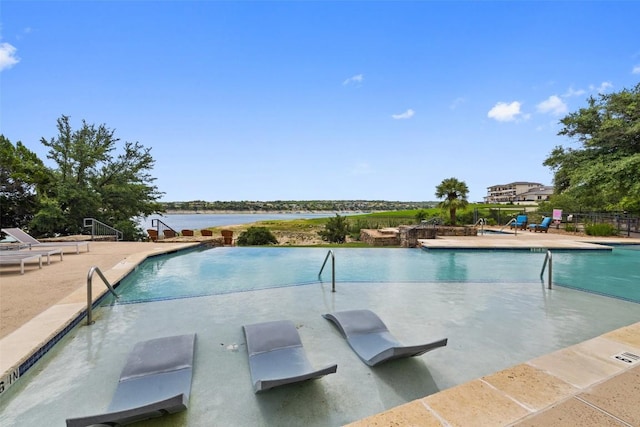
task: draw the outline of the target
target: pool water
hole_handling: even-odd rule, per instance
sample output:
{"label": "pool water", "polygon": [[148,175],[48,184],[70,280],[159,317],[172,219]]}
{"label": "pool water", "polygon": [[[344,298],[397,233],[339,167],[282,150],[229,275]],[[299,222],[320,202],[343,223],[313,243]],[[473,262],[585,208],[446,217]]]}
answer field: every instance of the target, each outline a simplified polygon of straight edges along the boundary
{"label": "pool water", "polygon": [[[302,285],[319,282],[318,273],[329,250],[321,248],[242,247],[225,247],[159,256],[149,260],[123,281],[118,292],[122,295],[117,303],[128,303],[219,294],[277,287]],[[477,250],[469,251],[426,251],[406,249],[370,249],[334,249],[337,287],[353,282],[519,282],[540,283],[540,275],[546,252]],[[558,251],[553,253],[553,278],[554,284],[640,302],[640,252],[633,246],[620,246],[611,251]],[[320,281],[331,282],[331,258],[324,267]]]}
{"label": "pool water", "polygon": [[485,229],[482,229],[478,230],[477,235],[499,235],[514,234],[514,232]]}
{"label": "pool water", "polygon": [[[148,259],[117,288],[121,300],[94,311],[95,325],[75,327],[0,398],[0,426],[63,425],[66,418],[99,413],[107,409],[125,360],[135,342],[162,336],[197,333],[194,371],[189,410],[139,424],[153,426],[294,426],[321,427],[342,425],[578,343],[640,320],[637,298],[639,250],[617,246],[612,252],[554,252],[554,281],[594,288],[584,292],[560,285],[549,291],[539,278],[544,254],[520,251],[424,251],[412,249],[335,249],[337,292],[330,292],[331,264],[326,265],[321,282],[317,275],[328,249],[314,248],[219,248],[187,251]],[[312,366],[338,363],[338,372],[318,380],[283,387],[258,395],[253,394],[242,325],[280,319],[294,321]],[[323,313],[367,307],[378,314],[401,343],[415,344],[448,337],[448,345],[424,355],[371,368],[362,363],[331,324],[322,317]],[[624,294],[624,299],[603,297],[595,293]]]}

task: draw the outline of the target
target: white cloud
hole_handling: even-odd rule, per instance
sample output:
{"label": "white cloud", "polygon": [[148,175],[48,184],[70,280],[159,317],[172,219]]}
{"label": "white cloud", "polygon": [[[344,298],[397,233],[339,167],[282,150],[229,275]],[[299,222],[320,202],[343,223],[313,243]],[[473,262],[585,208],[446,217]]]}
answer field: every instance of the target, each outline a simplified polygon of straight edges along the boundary
{"label": "white cloud", "polygon": [[394,114],[391,116],[392,118],[397,120],[400,119],[409,119],[414,116],[415,112],[413,111],[415,110],[409,109],[404,112],[400,114]]}
{"label": "white cloud", "polygon": [[543,101],[537,105],[537,111],[541,113],[549,113],[555,115],[560,115],[565,114],[568,110],[567,106],[561,98],[555,95],[551,95],[547,100]]}
{"label": "white cloud", "polygon": [[353,84],[360,85],[363,81],[363,74],[358,74],[346,79],[343,83],[343,85],[348,85]]}
{"label": "white cloud", "polygon": [[22,33],[16,35],[16,39],[18,40],[22,40],[26,34],[27,35],[28,35],[32,33],[33,31],[31,27],[25,27],[22,32]]}
{"label": "white cloud", "polygon": [[596,92],[600,94],[606,92],[606,90],[612,88],[613,86],[611,82],[603,82],[597,87],[591,84],[590,88],[591,90]]}
{"label": "white cloud", "polygon": [[16,56],[17,49],[10,44],[5,42],[6,43],[0,43],[0,71],[10,68],[17,63],[21,60]]}
{"label": "white cloud", "polygon": [[632,74],[640,74],[640,65],[635,65],[637,66],[634,66],[632,70]]}
{"label": "white cloud", "polygon": [[573,87],[571,87],[561,96],[567,98],[568,97],[581,96],[585,94],[586,92],[586,90],[582,89],[573,89]]}
{"label": "white cloud", "polygon": [[[513,121],[517,119],[522,113],[520,110],[521,106],[521,102],[515,101],[508,104],[504,102],[499,102],[488,112],[487,116],[498,121],[505,122]],[[529,116],[523,116],[526,118]]]}

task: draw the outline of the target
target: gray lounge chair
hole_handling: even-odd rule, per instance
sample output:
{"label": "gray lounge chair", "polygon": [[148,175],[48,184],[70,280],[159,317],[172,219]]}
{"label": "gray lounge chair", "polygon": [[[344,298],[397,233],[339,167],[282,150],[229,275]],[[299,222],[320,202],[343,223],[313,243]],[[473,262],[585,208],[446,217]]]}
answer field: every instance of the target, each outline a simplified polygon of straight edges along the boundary
{"label": "gray lounge chair", "polygon": [[20,273],[24,275],[24,270],[25,262],[32,261],[37,261],[39,264],[39,268],[42,268],[42,255],[38,253],[33,254],[25,253],[21,253],[17,251],[3,251],[0,255],[0,265],[20,265]]}
{"label": "gray lounge chair", "polygon": [[123,425],[181,411],[187,409],[191,386],[196,333],[155,339],[137,343],[129,355],[107,413],[91,416],[67,419],[66,423],[68,427],[81,427],[95,425]]}
{"label": "gray lounge chair", "polygon": [[279,386],[317,378],[336,372],[338,366],[334,364],[318,370],[314,370],[307,358],[298,332],[294,324],[286,319],[281,321],[274,321],[243,326],[244,333],[246,338],[250,370],[254,392],[259,392]]}
{"label": "gray lounge chair", "polygon": [[69,242],[41,242],[19,228],[1,228],[2,232],[12,237],[20,243],[29,245],[29,248],[42,247],[76,247],[76,253],[79,254],[81,246],[86,246],[87,252],[89,251],[89,242],[85,241]]}
{"label": "gray lounge chair", "polygon": [[436,348],[446,346],[448,338],[446,338],[425,344],[404,346],[394,338],[380,318],[373,312],[369,310],[350,310],[322,315],[326,319],[332,321],[357,355],[369,366],[374,366],[384,362],[400,358],[418,356]]}
{"label": "gray lounge chair", "polygon": [[51,256],[56,255],[60,256],[60,261],[63,261],[63,253],[62,249],[58,248],[53,249],[31,250],[19,250],[14,252],[17,254],[23,254],[27,255],[31,254],[36,255],[38,254],[45,258],[48,266],[51,262]]}

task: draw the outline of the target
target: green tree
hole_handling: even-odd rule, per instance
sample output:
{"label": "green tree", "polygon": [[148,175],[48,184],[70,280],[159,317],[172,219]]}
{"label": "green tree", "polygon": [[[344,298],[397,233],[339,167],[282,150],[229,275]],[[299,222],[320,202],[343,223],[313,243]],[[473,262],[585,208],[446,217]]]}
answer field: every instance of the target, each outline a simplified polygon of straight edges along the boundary
{"label": "green tree", "polygon": [[346,241],[346,237],[349,232],[349,225],[346,217],[336,214],[335,217],[329,219],[325,225],[325,229],[318,232],[319,236],[325,241],[332,243],[343,243]]}
{"label": "green tree", "polygon": [[83,218],[91,217],[113,226],[119,225],[125,232],[125,239],[130,240],[136,239],[142,232],[135,222],[135,216],[145,216],[162,211],[162,207],[158,201],[162,194],[153,183],[156,179],[149,174],[155,164],[149,150],[139,143],[124,142],[122,154],[115,155],[116,145],[120,140],[114,136],[114,131],[103,125],[89,125],[83,119],[81,129],[72,130],[68,116],[63,115],[57,121],[58,136],[49,140],[42,138],[41,143],[49,148],[47,156],[55,162],[58,167],[53,171],[55,179],[47,189],[47,194],[50,199],[36,215],[33,225],[39,234],[75,234],[82,231]]}
{"label": "green tree", "polygon": [[448,210],[450,215],[450,221],[452,225],[456,226],[456,210],[465,208],[468,204],[468,200],[467,200],[469,189],[465,182],[464,182],[452,177],[443,180],[436,188],[435,194],[438,199],[445,199],[438,204],[440,208]]}
{"label": "green tree", "polygon": [[582,146],[575,148],[555,147],[544,162],[554,173],[555,194],[564,194],[586,209],[601,210],[617,210],[640,211],[640,82],[633,89],[609,94],[600,94],[597,98],[591,97],[587,100],[588,105],[560,120],[563,126],[558,135],[566,136],[577,141]]}
{"label": "green tree", "polygon": [[268,228],[264,227],[249,227],[247,230],[242,232],[239,236],[237,240],[237,244],[241,246],[248,246],[260,245],[277,244],[278,242],[275,236],[271,232]]}
{"label": "green tree", "polygon": [[51,180],[51,175],[37,155],[29,150],[19,141],[14,146],[5,136],[0,134],[0,223],[4,227],[14,227],[23,228],[28,226],[39,206],[39,196],[36,190]]}

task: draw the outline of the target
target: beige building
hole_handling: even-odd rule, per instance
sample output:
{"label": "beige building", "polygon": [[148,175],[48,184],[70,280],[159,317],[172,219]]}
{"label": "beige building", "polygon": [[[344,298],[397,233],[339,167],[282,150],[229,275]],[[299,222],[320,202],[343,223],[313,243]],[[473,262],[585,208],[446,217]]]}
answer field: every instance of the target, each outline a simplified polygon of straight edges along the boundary
{"label": "beige building", "polygon": [[540,183],[530,182],[511,182],[513,183],[496,185],[488,187],[487,196],[484,197],[484,203],[497,203],[530,204],[548,200],[553,193],[553,187],[547,186]]}

